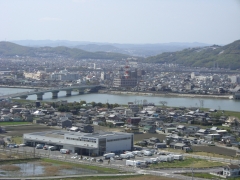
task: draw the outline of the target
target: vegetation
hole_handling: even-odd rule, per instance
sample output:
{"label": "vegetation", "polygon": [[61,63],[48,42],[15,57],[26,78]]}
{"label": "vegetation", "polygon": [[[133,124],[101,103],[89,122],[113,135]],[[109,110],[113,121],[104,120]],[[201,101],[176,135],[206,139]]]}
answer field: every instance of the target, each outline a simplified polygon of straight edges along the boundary
{"label": "vegetation", "polygon": [[19,136],[13,136],[11,139],[13,143],[20,144],[24,143],[23,142],[23,137]]}
{"label": "vegetation", "polygon": [[224,178],[223,178],[216,176],[213,175],[208,173],[193,173],[193,174],[189,172],[190,173],[182,173],[182,175],[187,176],[191,176],[192,178],[192,174],[194,178],[195,177],[207,179],[216,179],[214,178],[221,179],[226,179]]}
{"label": "vegetation", "polygon": [[60,178],[63,180],[113,180],[111,179],[118,180],[147,180],[145,179],[150,180],[174,180],[173,178],[161,177],[149,175],[132,175],[120,176],[116,176],[112,175],[114,176],[94,176],[82,177],[66,178]]}
{"label": "vegetation", "polygon": [[73,103],[69,103],[65,105],[57,105],[57,104],[53,102],[54,103],[50,103],[51,106],[58,109],[58,111],[63,112],[78,111],[82,108],[83,108],[87,109],[92,107],[96,107],[96,106],[100,108],[112,108],[119,107],[119,104],[116,103],[114,104],[105,103],[105,104],[99,102],[99,103],[94,102],[88,103],[85,102],[87,101],[82,101],[78,103],[77,102]]}
{"label": "vegetation", "polygon": [[217,167],[222,166],[225,164],[218,162],[214,162],[201,159],[191,158],[186,158],[185,160],[181,161],[165,162],[157,164],[153,164],[149,166],[152,168],[200,168]]}
{"label": "vegetation", "polygon": [[5,166],[0,166],[0,170],[1,169],[5,171],[19,171],[20,169],[21,168],[15,165],[3,165]]}
{"label": "vegetation", "polygon": [[39,48],[33,47],[29,47],[23,46],[8,42],[0,42],[0,55],[5,56],[12,57],[17,55],[19,56],[40,57],[53,58],[53,57],[61,55],[62,57],[66,57],[76,59],[76,60],[81,59],[88,59],[86,58],[95,59],[108,59],[121,60],[122,58],[126,58],[130,57],[129,55],[119,54],[121,53],[101,52],[89,52],[76,48],[70,48],[61,46],[57,47],[37,47]]}
{"label": "vegetation", "polygon": [[199,67],[206,67],[210,68],[216,66],[214,67],[225,68],[229,68],[233,70],[239,69],[240,67],[240,40],[238,40],[232,43],[221,47],[221,46],[214,45],[210,47],[198,48],[189,48],[181,51],[175,52],[166,52],[156,56],[149,57],[147,58],[147,62],[161,63],[172,63],[181,64],[186,66]]}
{"label": "vegetation", "polygon": [[[194,177],[195,177],[207,179],[214,179],[223,180],[223,179],[225,180],[226,178],[224,178],[207,173],[195,173],[194,171],[193,176]],[[227,178],[229,180],[240,180],[240,177],[235,177],[233,178]],[[192,178],[192,173],[182,173],[182,175],[187,176],[191,176]]]}
{"label": "vegetation", "polygon": [[94,166],[82,164],[77,164],[68,162],[64,162],[50,159],[46,159],[46,158],[44,159],[40,159],[44,162],[55,164],[59,165],[60,166],[69,166],[77,168],[81,168],[86,169],[98,171],[99,173],[114,174],[119,173],[119,171],[115,169],[106,168],[104,167]]}
{"label": "vegetation", "polygon": [[6,122],[2,122],[1,120],[0,125],[1,126],[7,126],[16,125],[20,125],[33,124],[30,122],[10,122],[12,121]]}

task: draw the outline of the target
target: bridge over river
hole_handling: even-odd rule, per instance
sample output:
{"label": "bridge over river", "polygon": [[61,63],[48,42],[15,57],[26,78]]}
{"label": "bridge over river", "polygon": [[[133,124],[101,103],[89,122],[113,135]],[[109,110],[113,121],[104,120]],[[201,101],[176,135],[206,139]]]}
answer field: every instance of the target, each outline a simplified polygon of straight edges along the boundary
{"label": "bridge over river", "polygon": [[35,89],[34,91],[30,91],[18,93],[4,95],[0,96],[0,99],[13,98],[18,98],[18,97],[22,99],[26,99],[27,97],[31,95],[35,95],[37,96],[37,100],[43,100],[43,95],[46,93],[51,92],[52,94],[52,98],[54,99],[58,98],[58,93],[61,91],[66,91],[66,96],[70,96],[72,95],[72,91],[75,90],[79,92],[79,94],[83,94],[86,89],[90,90],[90,92],[96,92],[104,86],[96,85],[82,85],[80,86],[74,86],[62,87],[47,89]]}

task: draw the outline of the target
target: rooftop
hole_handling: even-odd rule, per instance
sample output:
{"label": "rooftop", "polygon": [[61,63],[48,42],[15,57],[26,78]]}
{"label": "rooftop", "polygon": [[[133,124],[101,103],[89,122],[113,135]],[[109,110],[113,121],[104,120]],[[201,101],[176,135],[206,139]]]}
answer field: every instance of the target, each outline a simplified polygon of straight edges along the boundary
{"label": "rooftop", "polygon": [[45,136],[52,137],[56,137],[60,138],[65,136],[63,135],[69,135],[85,137],[99,138],[104,137],[108,137],[116,135],[118,136],[119,135],[125,135],[130,133],[118,132],[107,132],[91,133],[76,132],[72,132],[63,130],[56,130],[54,131],[37,132],[32,133],[28,133],[25,135],[32,135]]}

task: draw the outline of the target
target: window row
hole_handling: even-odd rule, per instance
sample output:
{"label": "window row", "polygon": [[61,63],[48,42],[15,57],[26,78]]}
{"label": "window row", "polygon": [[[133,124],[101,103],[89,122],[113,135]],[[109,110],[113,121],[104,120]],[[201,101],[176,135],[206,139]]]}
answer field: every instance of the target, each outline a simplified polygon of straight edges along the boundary
{"label": "window row", "polygon": [[123,138],[115,139],[111,139],[107,140],[107,142],[118,141],[130,139],[132,138],[128,137],[127,138]]}
{"label": "window row", "polygon": [[72,140],[80,141],[89,142],[96,143],[96,140],[89,140],[85,139],[73,138],[68,137],[65,139]]}

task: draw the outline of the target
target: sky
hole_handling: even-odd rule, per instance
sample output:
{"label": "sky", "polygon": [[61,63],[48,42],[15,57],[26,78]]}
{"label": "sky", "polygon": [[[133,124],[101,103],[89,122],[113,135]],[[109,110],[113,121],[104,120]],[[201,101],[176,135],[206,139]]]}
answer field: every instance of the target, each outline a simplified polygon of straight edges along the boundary
{"label": "sky", "polygon": [[82,41],[98,42],[119,43],[143,44],[150,43],[189,42],[199,42],[203,43],[224,45],[240,39],[240,0],[0,0],[0,41],[27,40],[59,40]]}

